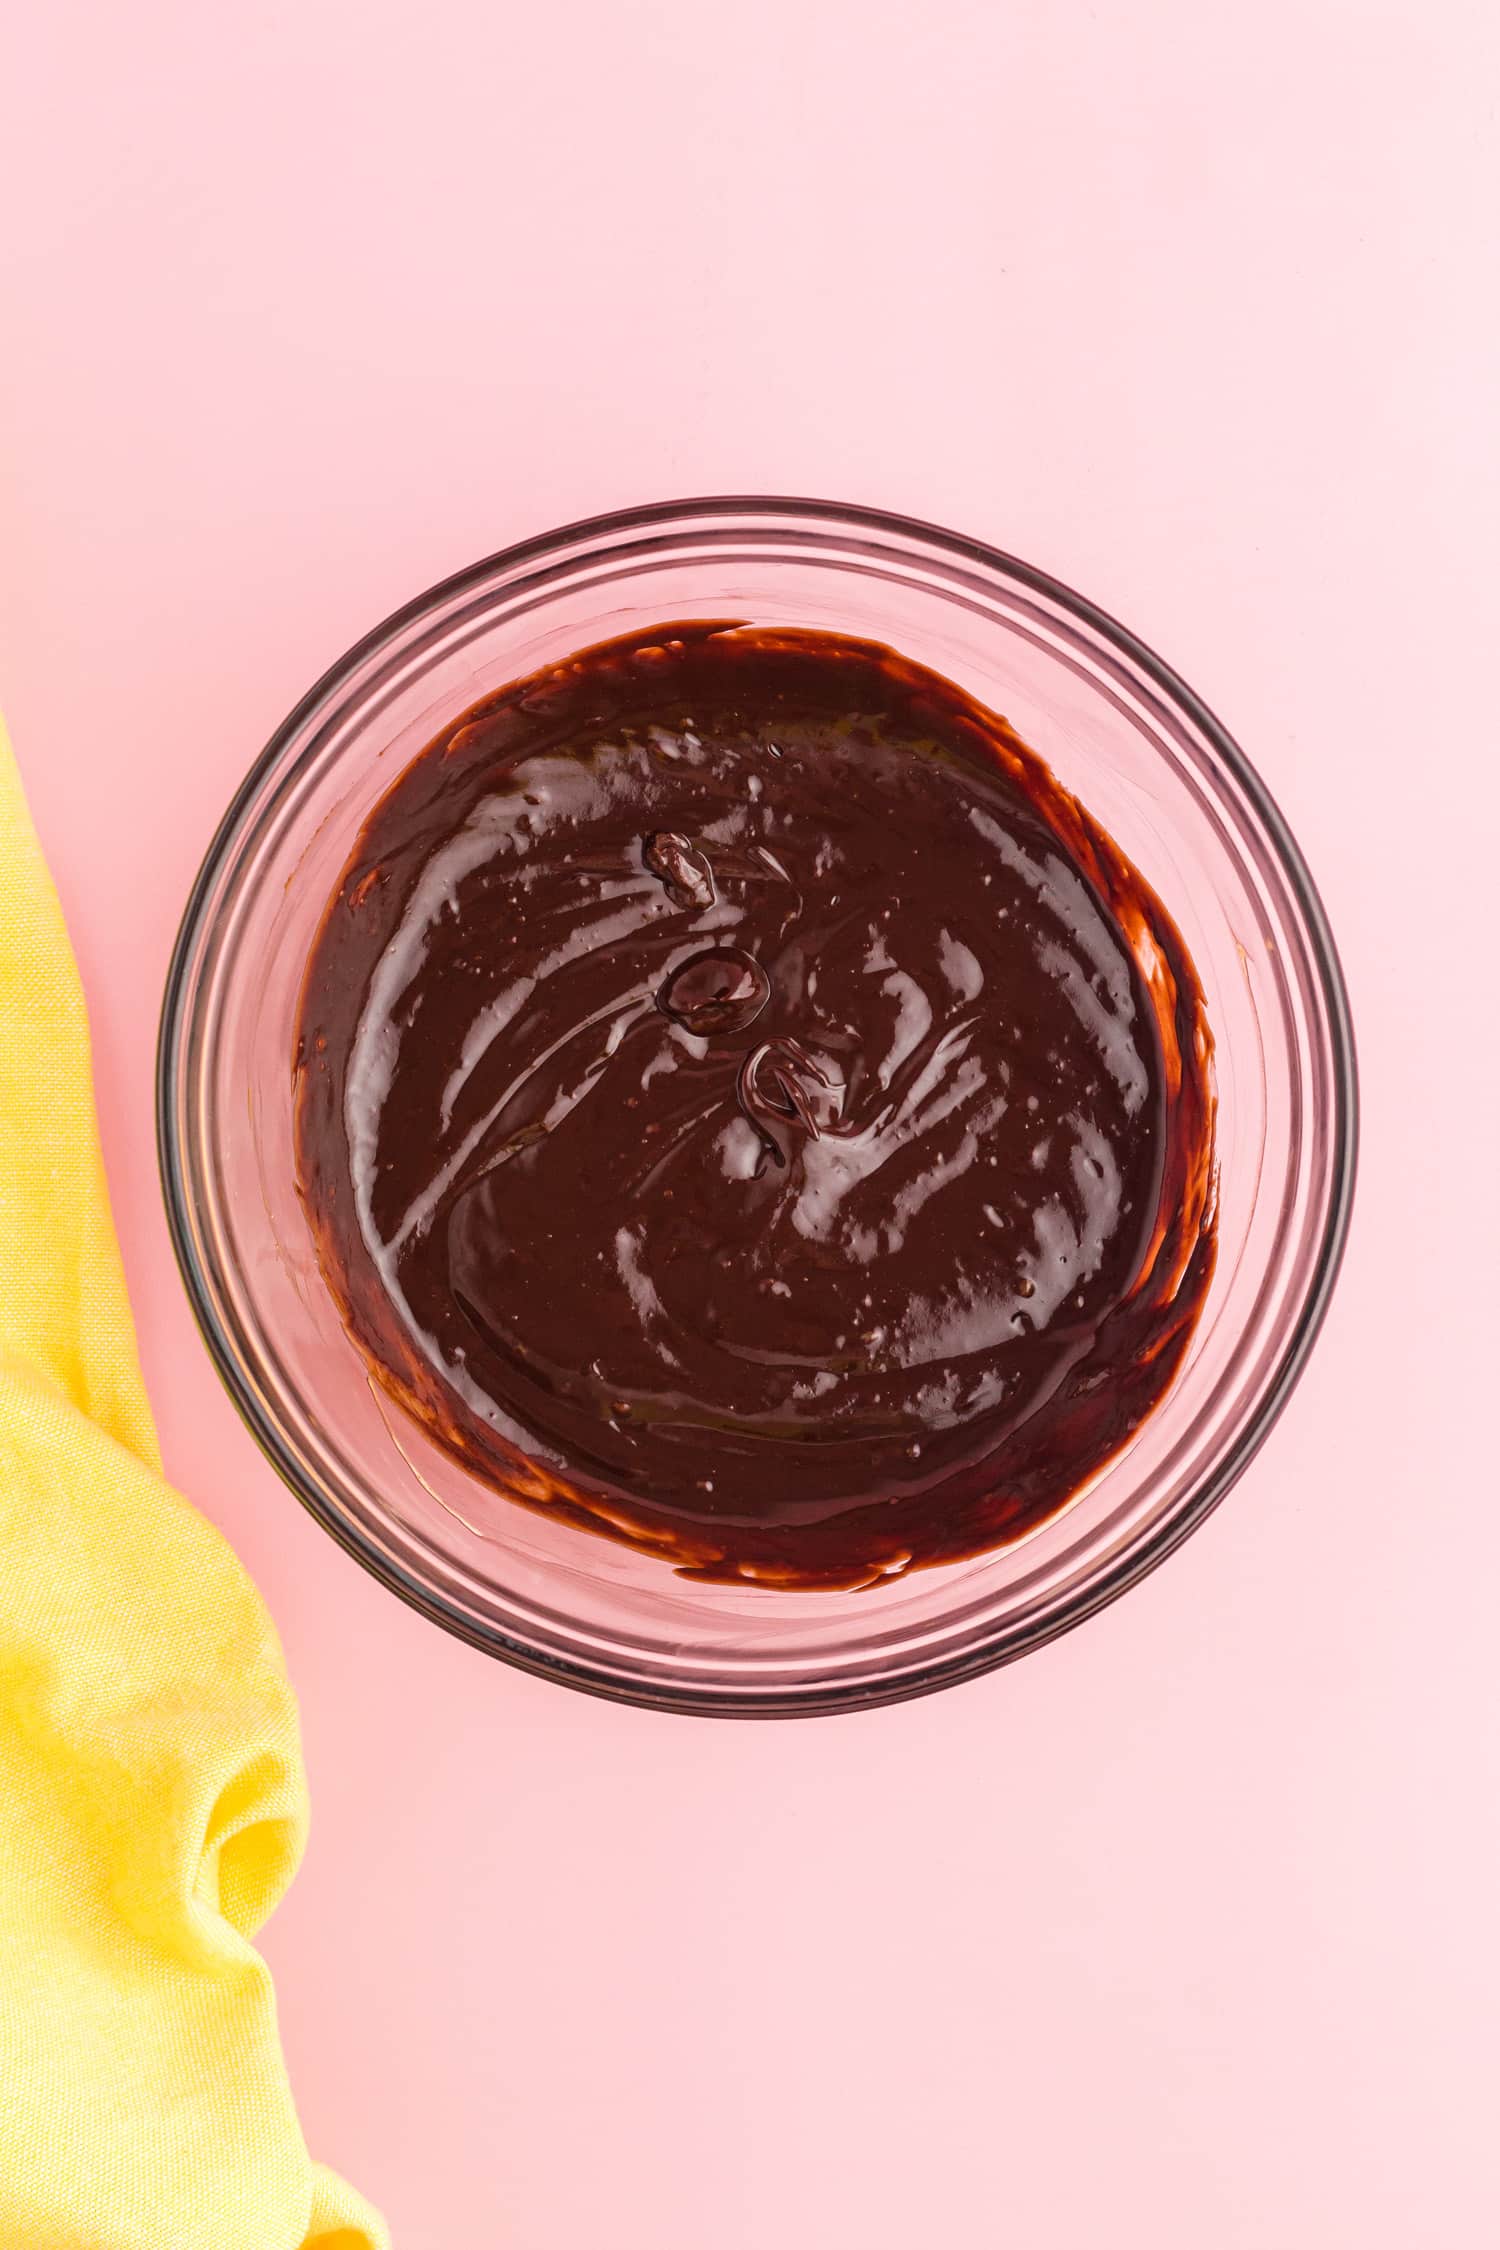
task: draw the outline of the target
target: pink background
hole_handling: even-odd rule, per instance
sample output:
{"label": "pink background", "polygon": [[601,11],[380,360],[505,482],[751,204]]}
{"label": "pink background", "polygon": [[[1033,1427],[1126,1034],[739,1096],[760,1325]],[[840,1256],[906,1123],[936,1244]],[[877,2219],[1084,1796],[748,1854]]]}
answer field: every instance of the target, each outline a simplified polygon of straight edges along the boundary
{"label": "pink background", "polygon": [[[1489,0],[1264,0],[1256,8],[1047,0],[550,0],[548,5],[56,0],[12,15],[0,208],[0,686],[92,994],[105,1139],[152,1387],[173,1472],[227,1530],[267,1593],[302,1697],[317,1819],[305,1872],[268,1935],[309,2140],[387,2206],[403,2250],[884,2250],[999,2243],[1039,2250],[1391,2250],[1480,2240],[1494,2222],[1496,1480],[1488,1434],[1496,1378],[1495,745],[1497,39]],[[1354,1241],[1325,1338],[1283,1425],[1231,1501],[1166,1569],[1083,1632],[967,1690],[858,1719],[739,1729],[606,1708],[507,1672],[420,1623],[346,1561],[282,1491],[221,1397],[179,1291],[158,1202],[150,1108],[154,1012],[177,913],[216,816],[261,741],[323,664],[400,600],[488,549],[597,508],[723,488],[822,493],[936,517],[1049,567],[1137,626],[1217,707],[1271,781],[1310,855],[1344,947],[1362,1043],[1367,1141]]]}

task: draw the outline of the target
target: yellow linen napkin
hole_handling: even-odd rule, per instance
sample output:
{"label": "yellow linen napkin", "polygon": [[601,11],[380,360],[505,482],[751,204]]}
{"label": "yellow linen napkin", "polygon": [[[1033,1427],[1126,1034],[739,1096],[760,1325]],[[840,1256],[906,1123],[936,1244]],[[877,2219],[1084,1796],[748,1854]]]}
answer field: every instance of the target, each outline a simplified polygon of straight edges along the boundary
{"label": "yellow linen napkin", "polygon": [[374,2250],[386,2233],[355,2194],[307,2157],[280,2053],[270,1975],[250,1941],[294,1873],[305,1834],[306,1802],[295,1706],[271,1622],[223,1538],[164,1482],[139,1367],[96,1136],[85,1010],[61,915],[0,726],[0,2247],[21,2250]]}

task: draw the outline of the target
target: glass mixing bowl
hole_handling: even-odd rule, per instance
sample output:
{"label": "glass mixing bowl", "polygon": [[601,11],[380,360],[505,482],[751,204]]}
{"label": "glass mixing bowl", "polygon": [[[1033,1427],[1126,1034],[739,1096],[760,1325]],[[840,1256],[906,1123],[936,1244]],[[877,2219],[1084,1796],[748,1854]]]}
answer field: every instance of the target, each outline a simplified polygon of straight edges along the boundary
{"label": "glass mixing bowl", "polygon": [[[212,1356],[252,1432],[296,1495],[363,1564],[421,1612],[492,1654],[579,1688],[659,1707],[739,1716],[827,1712],[901,1698],[965,1678],[1020,1655],[1087,1617],[1162,1560],[1220,1500],[1259,1448],[1304,1363],[1328,1301],[1347,1227],[1356,1155],[1356,1079],[1350,1024],[1337,957],[1314,887],[1282,818],[1243,755],[1189,689],[1133,636],[1060,584],[980,543],[876,512],[815,502],[740,498],[661,504],[586,522],[507,550],[424,594],[368,636],[315,686],[272,739],[229,808],[190,896],[165,991],[158,1080],[160,1153],[174,1247]],[[373,1384],[322,1283],[294,1180],[291,1098],[294,1012],[310,940],[364,818],[394,775],[458,712],[509,680],[606,638],[694,615],[838,631],[891,644],[1000,711],[1115,838],[1168,904],[1195,957],[1218,1047],[1219,1247],[1214,1281],[1176,1384],[1133,1441],[1061,1514],[1019,1545],[854,1593],[792,1593],[683,1581],[662,1561],[498,1498],[437,1449]]]}

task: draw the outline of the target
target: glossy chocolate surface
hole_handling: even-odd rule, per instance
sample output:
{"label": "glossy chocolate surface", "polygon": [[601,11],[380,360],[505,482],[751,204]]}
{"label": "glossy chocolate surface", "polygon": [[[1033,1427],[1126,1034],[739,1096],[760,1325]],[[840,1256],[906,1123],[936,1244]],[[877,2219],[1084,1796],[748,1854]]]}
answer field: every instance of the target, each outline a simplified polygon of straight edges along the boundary
{"label": "glossy chocolate surface", "polygon": [[329,908],[309,963],[296,1053],[299,1179],[329,1286],[379,1381],[447,1449],[499,1492],[636,1543],[710,1578],[798,1587],[863,1585],[1008,1541],[1051,1515],[1125,1442],[1169,1386],[1208,1287],[1214,1249],[1211,1042],[1184,942],[1155,894],[1007,726],[940,678],[880,647],[828,635],[686,621],[588,651],[495,694],[444,731],[375,806]]}

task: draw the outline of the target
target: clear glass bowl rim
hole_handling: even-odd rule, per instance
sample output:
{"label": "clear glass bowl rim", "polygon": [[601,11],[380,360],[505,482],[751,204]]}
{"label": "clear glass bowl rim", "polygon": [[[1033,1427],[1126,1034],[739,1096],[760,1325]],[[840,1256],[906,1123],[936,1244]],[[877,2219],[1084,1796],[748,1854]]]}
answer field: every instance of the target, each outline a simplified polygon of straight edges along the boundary
{"label": "clear glass bowl rim", "polygon": [[[1346,1244],[1357,1169],[1360,1106],[1354,1032],[1339,954],[1311,873],[1275,799],[1227,730],[1174,669],[1117,619],[1056,578],[993,546],[920,519],[853,503],[742,493],[655,502],[584,518],[494,552],[425,590],[390,614],[332,664],[293,708],[253,763],[218,824],[188,896],[170,959],[160,1018],[156,1075],[156,1127],[159,1164],[169,1233],[190,1304],[220,1379],[261,1450],[305,1508],[369,1572],[416,1611],[473,1646],[542,1677],[612,1700],[694,1715],[745,1717],[815,1716],[912,1698],[985,1673],[1055,1639],[1116,1599],[1168,1557],[1213,1512],[1257,1453],[1293,1391],[1325,1317]],[[218,1315],[194,1240],[177,1098],[185,1051],[188,989],[209,903],[260,789],[302,733],[360,667],[401,635],[501,573],[547,563],[573,547],[711,519],[720,528],[739,519],[764,528],[813,524],[910,540],[1048,601],[1136,668],[1196,727],[1249,801],[1263,827],[1302,920],[1326,1015],[1331,1052],[1333,1109],[1328,1207],[1305,1295],[1261,1400],[1237,1442],[1175,1510],[1080,1587],[1073,1602],[1032,1629],[1005,1633],[882,1683],[863,1681],[770,1698],[698,1691],[683,1682],[656,1687],[562,1660],[522,1644],[470,1617],[389,1561],[303,1477],[297,1457],[246,1381]]]}

